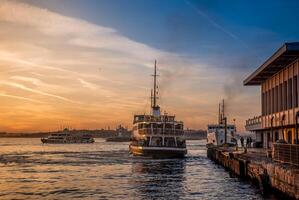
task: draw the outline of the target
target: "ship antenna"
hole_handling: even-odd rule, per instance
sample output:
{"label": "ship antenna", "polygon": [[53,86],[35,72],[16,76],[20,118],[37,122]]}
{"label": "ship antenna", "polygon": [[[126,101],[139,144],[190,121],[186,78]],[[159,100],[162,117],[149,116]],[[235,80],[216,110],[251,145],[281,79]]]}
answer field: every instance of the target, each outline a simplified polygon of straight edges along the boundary
{"label": "ship antenna", "polygon": [[225,111],[224,98],[223,100],[222,107],[223,105],[222,112],[223,118],[225,118]]}
{"label": "ship antenna", "polygon": [[157,104],[157,98],[158,100],[157,93],[157,75],[158,77],[157,72],[157,62],[155,59],[154,73],[155,74],[151,76],[154,76],[154,86],[153,90],[152,105],[151,104],[152,109],[152,113],[153,115],[158,117],[159,115],[160,117],[160,108]]}
{"label": "ship antenna", "polygon": [[151,107],[153,107],[153,90],[151,88]]}
{"label": "ship antenna", "polygon": [[218,117],[218,122],[220,125],[222,120],[221,117],[222,119],[221,114],[221,106],[219,102],[219,106]]}

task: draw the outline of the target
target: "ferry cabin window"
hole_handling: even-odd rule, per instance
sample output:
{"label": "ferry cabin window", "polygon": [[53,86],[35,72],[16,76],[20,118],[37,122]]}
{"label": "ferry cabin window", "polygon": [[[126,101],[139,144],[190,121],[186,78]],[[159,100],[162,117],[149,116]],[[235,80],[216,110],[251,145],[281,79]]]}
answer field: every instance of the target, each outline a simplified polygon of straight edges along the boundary
{"label": "ferry cabin window", "polygon": [[152,123],[152,127],[155,129],[159,126],[155,123]]}
{"label": "ferry cabin window", "polygon": [[163,128],[163,124],[158,124],[158,128],[162,129]]}
{"label": "ferry cabin window", "polygon": [[162,146],[162,137],[152,137],[151,144],[151,146],[159,146],[157,147]]}
{"label": "ferry cabin window", "polygon": [[175,147],[176,145],[175,146],[175,141],[174,137],[165,137],[164,140],[164,146],[169,147]]}
{"label": "ferry cabin window", "polygon": [[167,123],[165,124],[165,128],[169,129],[173,129],[173,124]]}
{"label": "ferry cabin window", "polygon": [[138,129],[142,129],[143,128],[143,124],[141,123],[139,124],[138,125]]}
{"label": "ferry cabin window", "polygon": [[150,138],[151,137],[147,137],[145,141],[145,145],[144,143],[145,146],[149,146]]}
{"label": "ferry cabin window", "polygon": [[175,127],[175,129],[182,129],[182,125],[180,124],[176,124]]}
{"label": "ferry cabin window", "polygon": [[186,144],[185,139],[177,137],[177,146],[181,148],[185,148],[186,146]]}

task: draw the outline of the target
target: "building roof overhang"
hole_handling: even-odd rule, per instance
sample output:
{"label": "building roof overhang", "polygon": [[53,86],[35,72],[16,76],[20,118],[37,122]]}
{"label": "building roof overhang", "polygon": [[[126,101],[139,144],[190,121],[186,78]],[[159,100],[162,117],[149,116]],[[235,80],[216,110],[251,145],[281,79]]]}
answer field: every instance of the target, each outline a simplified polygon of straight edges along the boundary
{"label": "building roof overhang", "polygon": [[243,84],[246,85],[259,85],[272,76],[284,68],[298,58],[299,58],[299,42],[295,42],[291,43],[286,43],[280,48],[264,63],[250,75],[244,80]]}

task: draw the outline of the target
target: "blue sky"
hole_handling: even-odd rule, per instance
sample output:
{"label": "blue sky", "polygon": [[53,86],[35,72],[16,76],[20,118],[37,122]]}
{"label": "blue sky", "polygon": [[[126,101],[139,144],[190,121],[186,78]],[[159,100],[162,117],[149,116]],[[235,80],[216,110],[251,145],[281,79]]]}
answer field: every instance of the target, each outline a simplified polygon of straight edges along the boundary
{"label": "blue sky", "polygon": [[256,115],[260,115],[260,87],[243,87],[242,81],[284,43],[299,40],[299,28],[297,21],[299,17],[299,1],[231,1],[158,0],[4,0],[0,2],[0,98],[1,102],[0,109],[0,130],[19,131],[55,130],[63,124],[77,128],[104,128],[108,126],[131,125],[133,114],[147,112],[149,107],[149,97],[152,84],[151,77],[154,59],[158,59],[160,104],[163,111],[174,114],[185,123],[185,127],[206,129],[207,124],[217,121],[218,104],[223,97],[227,103],[227,114],[231,122],[234,117],[239,131],[244,131],[245,120]]}
{"label": "blue sky", "polygon": [[[224,1],[216,0],[212,1],[208,0],[115,0],[91,0],[87,1],[83,0],[56,0],[48,1],[35,0],[31,1],[26,1],[38,6],[52,10],[66,15],[80,18],[100,25],[114,28],[122,34],[131,39],[151,46],[162,50],[179,53],[186,56],[198,57],[206,62],[212,67],[220,64],[226,67],[246,67],[253,69],[267,58],[271,53],[285,42],[298,41],[299,33],[299,28],[297,20],[299,16],[298,10],[299,6],[299,2],[295,0],[285,1],[273,0],[275,1],[246,1],[232,0]],[[243,65],[245,59],[246,65],[238,66],[240,62]]]}

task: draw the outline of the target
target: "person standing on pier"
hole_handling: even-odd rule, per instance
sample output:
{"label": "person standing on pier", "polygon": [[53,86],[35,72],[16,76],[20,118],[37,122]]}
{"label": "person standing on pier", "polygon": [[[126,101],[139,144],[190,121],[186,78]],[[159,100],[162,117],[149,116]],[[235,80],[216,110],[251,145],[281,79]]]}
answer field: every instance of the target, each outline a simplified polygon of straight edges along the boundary
{"label": "person standing on pier", "polygon": [[240,138],[241,146],[242,147],[244,147],[244,138],[242,137]]}
{"label": "person standing on pier", "polygon": [[250,145],[250,140],[248,136],[246,139],[246,147],[248,148]]}

